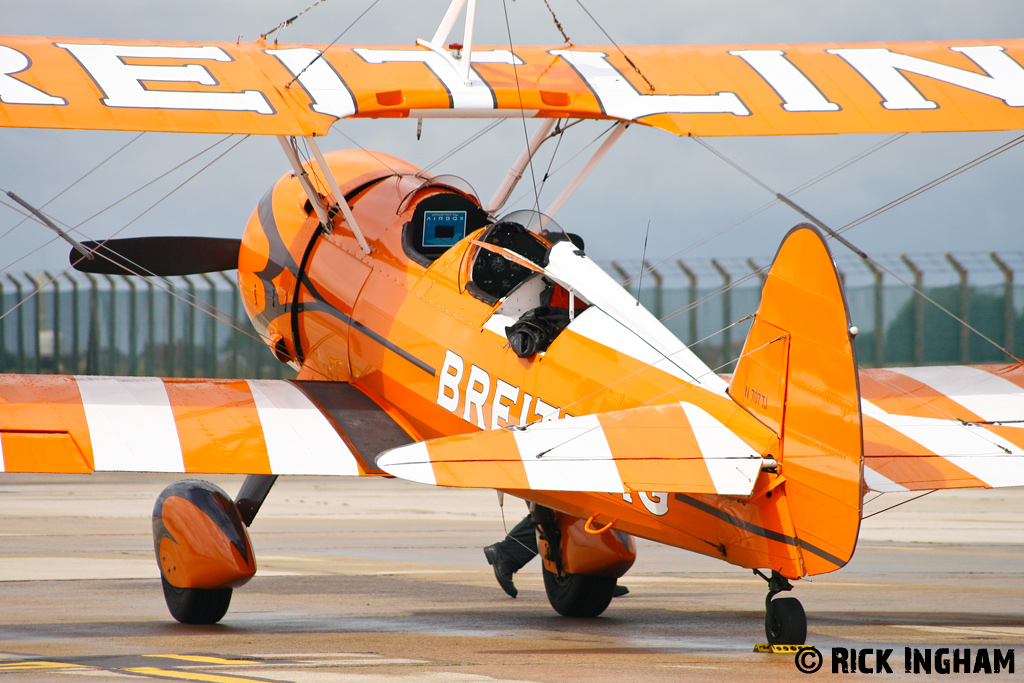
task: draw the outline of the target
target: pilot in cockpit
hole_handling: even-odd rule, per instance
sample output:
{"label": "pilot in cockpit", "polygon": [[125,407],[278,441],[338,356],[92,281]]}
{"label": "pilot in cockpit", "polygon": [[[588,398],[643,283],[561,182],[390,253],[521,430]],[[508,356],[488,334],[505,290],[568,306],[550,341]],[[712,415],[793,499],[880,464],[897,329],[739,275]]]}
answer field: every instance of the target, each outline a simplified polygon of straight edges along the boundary
{"label": "pilot in cockpit", "polygon": [[427,197],[420,201],[403,234],[404,249],[411,258],[427,266],[468,235],[481,227],[487,226],[477,240],[482,244],[494,245],[495,249],[477,248],[466,288],[470,294],[494,306],[516,293],[515,305],[502,305],[502,312],[513,316],[515,322],[504,328],[510,347],[520,358],[531,358],[543,352],[586,304],[543,275],[551,246],[558,241],[569,240],[582,250],[582,238],[564,232],[549,218],[533,211],[518,211],[488,226],[492,219],[474,202],[461,194],[446,192]]}

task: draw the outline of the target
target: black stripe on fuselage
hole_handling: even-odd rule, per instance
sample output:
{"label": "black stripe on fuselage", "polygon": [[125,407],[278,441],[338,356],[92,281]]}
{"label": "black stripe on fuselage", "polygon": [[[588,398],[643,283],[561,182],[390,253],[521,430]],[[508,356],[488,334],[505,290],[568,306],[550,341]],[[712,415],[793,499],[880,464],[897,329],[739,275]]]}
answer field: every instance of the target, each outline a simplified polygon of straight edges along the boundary
{"label": "black stripe on fuselage", "polygon": [[720,509],[681,493],[676,493],[675,498],[680,501],[748,532],[771,540],[801,548],[840,567],[844,566],[846,562],[804,540],[790,536],[759,526],[730,514]]}
{"label": "black stripe on fuselage", "polygon": [[[270,246],[267,268],[255,274],[263,284],[265,307],[257,316],[265,326],[276,316],[291,313],[295,324],[299,313],[309,310],[325,313],[335,317],[433,376],[438,374],[433,367],[394,344],[378,333],[328,304],[305,275],[303,268],[294,259],[282,240],[277,228],[272,206],[273,192],[272,187],[259,202],[258,210],[261,226]],[[288,269],[296,276],[297,284],[306,288],[317,302],[291,305],[284,304],[270,305],[271,300],[276,301],[276,292],[270,280]],[[303,260],[304,264],[320,232],[316,230],[308,246]],[[360,191],[392,176],[388,175],[371,181],[355,189]],[[296,345],[299,338],[297,329],[292,329]]]}
{"label": "black stripe on fuselage", "polygon": [[435,368],[390,341],[364,324],[343,313],[325,302],[318,301],[314,303],[303,303],[296,306],[297,313],[312,311],[329,314],[405,359],[431,375],[436,376],[437,372]]}

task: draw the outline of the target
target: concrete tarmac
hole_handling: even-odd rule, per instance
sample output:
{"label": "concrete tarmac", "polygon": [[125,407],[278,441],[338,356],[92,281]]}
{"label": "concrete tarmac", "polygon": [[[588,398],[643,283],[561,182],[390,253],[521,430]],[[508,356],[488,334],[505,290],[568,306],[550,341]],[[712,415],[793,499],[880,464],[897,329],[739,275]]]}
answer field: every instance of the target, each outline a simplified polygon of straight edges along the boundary
{"label": "concrete tarmac", "polygon": [[[1,475],[0,480],[0,672],[11,681],[139,680],[262,681],[365,683],[376,681],[479,683],[498,681],[722,681],[807,680],[796,670],[793,655],[753,653],[754,644],[763,641],[765,583],[745,569],[640,540],[636,565],[622,581],[631,590],[597,619],[562,619],[547,604],[537,559],[516,576],[519,599],[508,599],[496,584],[480,548],[500,538],[526,511],[521,501],[505,497],[504,521],[494,492],[437,489],[395,480],[281,478],[250,531],[260,567],[256,578],[235,593],[229,613],[220,625],[201,627],[179,625],[166,613],[152,549],[150,511],[161,488],[176,477],[124,475],[65,476]],[[825,677],[832,648],[894,648],[891,679],[921,678],[904,670],[903,648],[1014,648],[1017,678],[1024,672],[1024,490],[938,492],[865,520],[856,556],[844,570],[795,585],[809,620],[808,642],[826,653]],[[867,504],[868,514],[912,497],[889,494]],[[242,478],[215,478],[232,495]]]}

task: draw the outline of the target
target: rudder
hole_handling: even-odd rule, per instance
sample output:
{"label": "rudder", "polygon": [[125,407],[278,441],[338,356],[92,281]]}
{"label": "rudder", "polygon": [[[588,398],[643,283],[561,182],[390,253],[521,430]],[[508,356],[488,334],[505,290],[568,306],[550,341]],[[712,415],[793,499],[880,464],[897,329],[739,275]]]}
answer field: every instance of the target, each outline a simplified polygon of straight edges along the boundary
{"label": "rudder", "polygon": [[862,504],[863,446],[857,366],[847,306],[837,271],[822,234],[815,227],[802,223],[791,230],[781,245],[764,284],[762,299],[729,388],[732,398],[772,429],[781,441],[778,474],[783,483],[773,490],[784,494],[772,499],[781,519],[789,521],[784,533],[791,537],[803,575],[822,574],[842,567],[852,557],[859,531]]}

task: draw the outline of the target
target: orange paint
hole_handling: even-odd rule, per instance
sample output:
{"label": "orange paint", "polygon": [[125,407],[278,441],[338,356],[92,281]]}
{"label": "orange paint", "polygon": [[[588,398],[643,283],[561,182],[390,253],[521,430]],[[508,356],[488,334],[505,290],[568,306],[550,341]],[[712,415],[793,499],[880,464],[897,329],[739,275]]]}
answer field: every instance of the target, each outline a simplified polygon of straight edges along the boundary
{"label": "orange paint", "polygon": [[[774,497],[783,499],[793,531],[787,531],[785,515],[776,531],[798,538],[805,573],[816,574],[836,569],[850,560],[857,541],[861,512],[863,452],[857,369],[849,332],[849,318],[839,279],[824,241],[815,228],[805,225],[793,228],[779,249],[766,280],[755,322],[745,348],[737,369],[736,378],[761,377],[768,396],[778,396],[771,373],[762,368],[750,373],[743,366],[748,363],[763,364],[764,354],[758,352],[783,330],[788,347],[787,374],[781,433],[780,473],[787,481]],[[768,418],[774,413],[759,411]]]}
{"label": "orange paint", "polygon": [[[988,76],[1024,63],[1024,40],[855,44],[660,46],[517,46],[515,66],[508,57],[507,46],[474,46],[477,55],[488,50],[500,58],[494,63],[474,63],[476,93],[451,92],[454,70],[443,83],[436,70],[443,68],[443,58],[417,46],[285,45],[268,46],[257,43],[193,43],[0,36],[0,45],[17,51],[29,66],[16,77],[36,90],[41,100],[0,104],[0,126],[322,136],[339,117],[383,118],[451,115],[451,108],[472,115],[525,110],[529,116],[636,120],[678,135],[716,136],[1008,130],[1024,128],[1024,114],[1004,83]],[[183,80],[171,70],[165,82],[147,83],[149,91],[173,93],[175,98],[152,109],[131,69],[136,65],[152,68],[189,66],[206,71],[209,85]],[[321,49],[324,68],[308,69],[297,85],[291,81]],[[596,74],[616,70],[624,86],[610,88]],[[141,45],[154,51],[145,55],[122,57]],[[664,97],[692,98],[690,102],[666,102]],[[288,54],[298,52],[294,67],[287,67]],[[351,99],[337,97],[338,92],[352,92]]]}
{"label": "orange paint", "polygon": [[911,490],[925,490],[943,488],[988,487],[988,485],[945,458],[934,455],[927,449],[895,429],[870,416],[864,417],[865,464],[883,476]]}
{"label": "orange paint", "polygon": [[[685,483],[690,491],[714,493],[715,488],[701,456],[701,451],[683,410],[678,404],[654,407],[650,410],[627,411],[621,414],[603,414],[599,417],[611,452],[618,455],[616,465],[623,481],[632,489],[641,491],[672,490],[664,486],[669,482]],[[632,459],[626,454],[635,454],[636,459]]]}
{"label": "orange paint", "polygon": [[[609,318],[598,331],[570,323],[541,354],[518,358],[501,332],[522,313],[509,299],[485,294],[472,279],[486,229],[468,225],[466,237],[432,261],[408,242],[418,207],[439,198],[479,211],[479,200],[466,190],[429,177],[407,162],[374,153],[344,152],[327,155],[327,161],[373,251],[364,255],[339,213],[329,235],[320,229],[296,178],[286,174],[265,196],[246,229],[238,267],[244,308],[267,344],[281,358],[300,366],[303,378],[351,382],[415,439],[447,438],[444,449],[428,446],[434,476],[441,485],[496,487],[583,520],[597,514],[595,525],[617,520],[613,529],[708,555],[742,567],[770,567],[791,578],[833,571],[850,560],[859,530],[863,454],[857,372],[843,295],[830,257],[819,236],[810,229],[795,230],[780,249],[765,285],[763,300],[728,395],[716,384],[687,381],[686,373],[623,349],[633,332]],[[169,381],[167,390],[188,471],[270,472],[252,396],[242,383]],[[523,425],[565,416],[597,415],[625,493],[557,492],[532,489],[512,431],[486,429]],[[16,460],[29,446],[7,436],[12,430],[69,433],[90,464],[91,448],[80,402],[69,379],[0,382],[0,399],[16,407],[0,423],[13,466],[40,466]],[[756,454],[777,458],[778,473],[756,472],[750,497],[717,495],[712,472],[680,401],[699,407]],[[900,434],[869,422],[868,454],[880,475],[944,486],[979,485],[948,461],[932,457]],[[356,93],[364,116],[434,102],[438,93],[368,82]],[[726,73],[733,58],[681,49],[668,58],[655,47],[637,54],[649,63],[657,88],[677,77],[680,88],[697,87],[692,74],[670,75],[658,64],[694,60]],[[557,59],[536,79],[546,92],[544,107],[560,107],[577,72]],[[68,442],[54,440],[44,459],[71,470]],[[866,391],[894,409],[913,408],[882,392],[877,382],[865,381]],[[594,107],[594,93],[569,94],[566,109]],[[511,76],[504,65],[481,65],[481,73],[498,82]],[[391,65],[400,80],[423,71],[423,64]],[[346,63],[354,54],[341,47],[331,57]],[[677,125],[675,116],[650,117],[658,125]],[[575,320],[606,314],[592,305]],[[326,187],[314,166],[306,166],[317,187]],[[528,49],[521,55],[533,69],[535,54]],[[363,64],[355,77],[378,73]],[[377,95],[401,89],[403,98]],[[951,399],[933,395],[934,407]],[[174,513],[191,520],[188,507]],[[711,118],[691,115],[694,125]]]}
{"label": "orange paint", "polygon": [[75,380],[67,376],[31,376],[0,374],[0,407],[3,411],[3,417],[0,421],[0,437],[5,470],[11,472],[91,472],[93,465],[92,447],[85,415]]}
{"label": "orange paint", "polygon": [[558,524],[561,536],[561,553],[567,573],[595,575],[618,578],[624,575],[636,560],[636,550],[635,543],[631,537],[618,534],[607,527],[596,532],[589,529],[586,521],[565,515],[558,515]]}
{"label": "orange paint", "polygon": [[158,564],[169,583],[179,588],[207,588],[237,587],[246,583],[256,572],[256,565],[247,533],[243,529],[246,552],[244,557],[211,518],[194,504],[178,496],[169,496],[164,500],[161,516],[163,523],[170,535],[160,538],[157,553]]}
{"label": "orange paint", "polygon": [[187,472],[232,472],[254,474],[272,474],[260,421],[248,385],[243,381],[214,381],[178,379],[164,382],[172,406]]}

